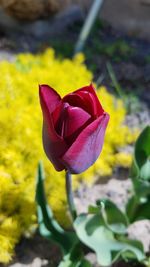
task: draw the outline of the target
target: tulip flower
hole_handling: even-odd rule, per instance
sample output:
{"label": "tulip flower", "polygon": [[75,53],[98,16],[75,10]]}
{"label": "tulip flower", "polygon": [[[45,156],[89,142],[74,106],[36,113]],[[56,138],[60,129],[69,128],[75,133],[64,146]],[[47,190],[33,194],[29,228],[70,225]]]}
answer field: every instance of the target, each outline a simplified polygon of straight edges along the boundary
{"label": "tulip flower", "polygon": [[67,170],[69,173],[76,174],[83,172],[95,162],[99,156],[103,146],[105,133],[109,119],[109,115],[104,111],[96,94],[96,92],[92,84],[91,84],[66,95],[62,99],[60,96],[55,90],[47,85],[40,85],[39,88],[40,101],[43,114],[43,144],[46,155],[52,163],[57,171]]}

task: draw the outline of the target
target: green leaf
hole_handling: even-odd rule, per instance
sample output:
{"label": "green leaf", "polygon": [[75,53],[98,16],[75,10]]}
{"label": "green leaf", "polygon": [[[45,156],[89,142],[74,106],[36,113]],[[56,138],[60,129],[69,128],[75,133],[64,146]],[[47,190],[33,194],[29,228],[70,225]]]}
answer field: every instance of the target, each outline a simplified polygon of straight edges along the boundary
{"label": "green leaf", "polygon": [[64,257],[60,264],[59,263],[59,267],[92,267],[90,263],[90,262],[85,259],[84,260],[84,256],[82,250],[81,245],[79,242],[72,250],[68,255],[64,256]]}
{"label": "green leaf", "polygon": [[99,215],[100,209],[98,206],[89,205],[88,208],[88,213],[91,214],[97,214],[98,213]]}
{"label": "green leaf", "polygon": [[91,263],[85,259],[82,259],[79,266],[82,267],[92,267]]}
{"label": "green leaf", "polygon": [[[139,241],[137,240],[133,240],[129,239],[124,236],[118,236],[118,240],[121,242],[125,243],[125,244],[133,247],[142,252],[144,257],[142,260],[145,259],[143,244]],[[130,250],[124,250],[121,254],[121,255],[124,259],[133,260],[135,259],[134,251],[129,249]]]}
{"label": "green leaf", "polygon": [[63,253],[67,254],[78,241],[78,239],[75,233],[76,232],[66,232],[58,223],[54,218],[51,210],[47,203],[44,188],[43,181],[44,183],[44,173],[41,161],[38,166],[37,182],[36,189],[37,214],[38,218],[39,230],[42,236],[52,240],[58,244],[61,248]]}
{"label": "green leaf", "polygon": [[59,265],[58,267],[92,267],[91,263],[85,259],[84,259],[77,261],[72,262],[69,258],[67,258],[63,259],[63,260]]}
{"label": "green leaf", "polygon": [[141,247],[141,248],[134,243],[134,244],[129,240],[119,241],[112,231],[111,231],[103,225],[102,218],[100,215],[92,215],[82,214],[75,220],[74,225],[76,231],[78,236],[81,241],[95,252],[97,256],[98,263],[103,266],[109,266],[124,253],[126,252],[130,252],[134,258],[138,259],[140,261],[144,259],[145,257],[142,246]]}
{"label": "green leaf", "polygon": [[142,198],[148,197],[150,194],[150,182],[146,180],[143,180],[139,178],[136,178],[132,179],[135,192],[136,198],[140,200]]}
{"label": "green leaf", "polygon": [[150,208],[149,210],[150,204],[150,197],[146,198],[142,197],[140,199],[135,196],[134,196],[129,199],[129,200],[126,207],[126,212],[129,219],[130,223],[132,223],[138,220],[149,219],[150,221]]}
{"label": "green leaf", "polygon": [[139,204],[139,202],[137,198],[135,197],[137,196],[132,196],[128,201],[126,205],[126,213],[128,217],[130,223],[132,223],[136,220],[136,216],[135,216],[137,208]]}
{"label": "green leaf", "polygon": [[142,166],[150,155],[150,126],[147,126],[142,132],[136,142],[135,149],[135,158],[138,165],[140,167]]}
{"label": "green leaf", "polygon": [[101,214],[106,226],[113,232],[119,234],[125,234],[127,230],[128,224],[126,216],[114,203],[107,199],[102,199],[100,200],[96,201],[97,205],[100,209]]}
{"label": "green leaf", "polygon": [[139,171],[149,158],[150,156],[150,126],[147,126],[142,132],[138,138],[135,144],[134,158],[134,162],[133,165],[136,165],[133,168],[135,172],[135,169]]}
{"label": "green leaf", "polygon": [[150,159],[147,159],[147,160],[142,166],[140,170],[140,178],[144,180],[149,180],[150,182]]}
{"label": "green leaf", "polygon": [[129,176],[131,179],[134,179],[139,177],[140,175],[139,176],[140,171],[136,162],[135,157],[133,157],[133,161],[130,169]]}
{"label": "green leaf", "polygon": [[[149,199],[150,197],[150,126],[147,126],[142,132],[138,138],[135,145],[134,155],[133,162],[131,169],[130,176],[132,179],[133,184],[134,188],[134,193],[135,197],[133,197],[129,200],[126,208],[128,216],[132,222],[135,218],[139,218],[139,208],[144,207],[142,206],[141,205],[141,201],[144,199]],[[147,213],[147,211],[145,212],[147,204],[145,202],[142,218],[143,216],[145,217]]]}

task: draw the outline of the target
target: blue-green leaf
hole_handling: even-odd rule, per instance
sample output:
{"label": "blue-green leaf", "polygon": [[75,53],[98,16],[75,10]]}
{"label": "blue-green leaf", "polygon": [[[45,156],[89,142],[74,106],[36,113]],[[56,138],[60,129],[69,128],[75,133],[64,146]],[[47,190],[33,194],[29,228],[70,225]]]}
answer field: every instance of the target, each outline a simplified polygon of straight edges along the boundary
{"label": "blue-green leaf", "polygon": [[141,262],[145,257],[142,246],[143,245],[139,246],[139,242],[133,244],[133,242],[127,239],[122,241],[118,240],[114,233],[103,225],[102,221],[102,217],[99,215],[92,215],[82,214],[75,220],[74,225],[76,231],[78,236],[81,241],[95,252],[97,256],[97,260],[100,265],[104,266],[108,266],[110,265],[117,259],[126,252],[130,252],[133,258],[137,259]]}
{"label": "blue-green leaf", "polygon": [[127,230],[128,224],[126,216],[113,202],[107,199],[101,199],[96,202],[98,207],[100,208],[100,212],[104,221],[106,226],[113,232],[119,234],[125,234]]}

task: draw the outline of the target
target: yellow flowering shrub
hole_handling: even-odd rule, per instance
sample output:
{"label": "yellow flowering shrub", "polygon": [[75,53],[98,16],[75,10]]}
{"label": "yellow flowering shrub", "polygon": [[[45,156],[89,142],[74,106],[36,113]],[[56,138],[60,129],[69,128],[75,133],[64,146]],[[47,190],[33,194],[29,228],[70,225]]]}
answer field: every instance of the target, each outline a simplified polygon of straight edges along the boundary
{"label": "yellow flowering shrub", "polygon": [[[35,195],[35,180],[37,164],[40,159],[43,160],[46,173],[46,185],[49,202],[56,216],[60,223],[67,227],[66,205],[64,181],[64,172],[58,173],[47,159],[43,151],[41,135],[42,116],[39,103],[38,94],[38,84],[46,83],[52,86],[62,95],[88,84],[92,81],[92,75],[83,63],[84,59],[82,55],[78,55],[72,60],[67,59],[63,60],[56,59],[53,50],[49,49],[45,53],[37,55],[27,54],[18,55],[14,63],[4,61],[0,63],[0,71],[1,75],[0,84],[0,262],[9,262],[12,257],[15,245],[22,234],[32,233],[36,226],[36,216],[34,199]],[[74,177],[76,186],[78,180],[83,179],[90,182],[95,173],[102,175],[110,175],[114,166],[118,164],[126,167],[130,165],[131,160],[131,156],[119,151],[119,148],[131,142],[135,139],[135,134],[130,131],[123,123],[126,111],[121,100],[115,99],[112,95],[107,92],[106,87],[99,88],[98,94],[105,108],[111,117],[106,136],[103,151],[95,165],[82,175]]]}

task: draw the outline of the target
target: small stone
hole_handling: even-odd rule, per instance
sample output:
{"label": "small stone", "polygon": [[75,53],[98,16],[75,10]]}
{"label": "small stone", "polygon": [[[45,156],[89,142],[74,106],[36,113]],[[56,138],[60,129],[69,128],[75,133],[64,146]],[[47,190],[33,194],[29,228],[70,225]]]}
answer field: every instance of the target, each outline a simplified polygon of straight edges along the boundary
{"label": "small stone", "polygon": [[142,221],[138,221],[129,226],[128,233],[130,238],[138,240],[142,242],[143,243],[145,252],[149,252],[150,246],[150,221],[148,220],[140,220]]}

